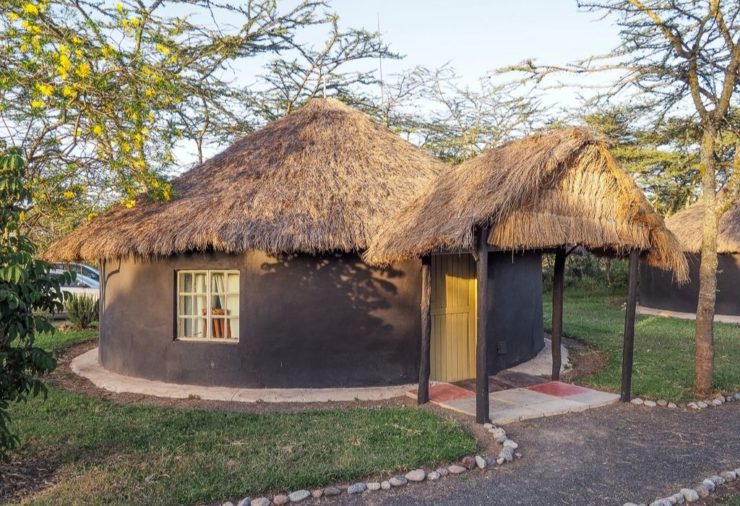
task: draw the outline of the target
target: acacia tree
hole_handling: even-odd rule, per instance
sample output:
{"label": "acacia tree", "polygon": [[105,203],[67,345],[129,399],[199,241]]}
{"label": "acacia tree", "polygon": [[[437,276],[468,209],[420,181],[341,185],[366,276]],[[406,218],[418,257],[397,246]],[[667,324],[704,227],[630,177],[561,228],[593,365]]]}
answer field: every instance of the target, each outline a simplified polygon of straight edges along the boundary
{"label": "acacia tree", "polygon": [[[354,76],[340,67],[388,51],[375,34],[357,30],[340,30],[325,1],[302,0],[289,7],[279,7],[277,0],[253,0],[242,3],[207,0],[6,0],[0,13],[0,143],[23,148],[28,161],[27,172],[32,193],[39,204],[25,223],[37,241],[45,242],[85,217],[89,211],[117,200],[128,206],[135,205],[134,195],[145,192],[164,201],[172,197],[168,177],[176,166],[173,149],[194,146],[198,162],[203,160],[205,145],[223,143],[288,110],[316,91],[317,83],[325,73],[338,91],[371,78],[364,73]],[[330,32],[326,49],[313,51],[301,42],[305,28]],[[243,87],[235,83],[246,74],[255,75],[267,64],[269,75]],[[305,81],[303,87],[291,86],[284,101],[277,98],[285,90],[277,76]]]}
{"label": "acacia tree", "polygon": [[[718,199],[720,187],[717,174],[719,141],[724,133],[731,129],[729,122],[734,93],[738,85],[737,73],[740,66],[740,2],[729,0],[606,0],[579,2],[579,7],[615,18],[620,30],[621,44],[609,53],[562,67],[538,65],[530,61],[508,69],[523,72],[529,77],[539,80],[550,74],[567,73],[581,76],[596,72],[619,73],[616,81],[602,97],[607,99],[626,98],[640,104],[640,110],[660,123],[668,117],[691,112],[699,132],[698,160],[701,177],[701,198],[704,208],[698,306],[696,318],[695,374],[694,389],[697,394],[707,393],[711,389],[713,378],[713,324],[716,289],[718,216],[729,203]],[[727,196],[737,193],[737,174],[729,177]]]}

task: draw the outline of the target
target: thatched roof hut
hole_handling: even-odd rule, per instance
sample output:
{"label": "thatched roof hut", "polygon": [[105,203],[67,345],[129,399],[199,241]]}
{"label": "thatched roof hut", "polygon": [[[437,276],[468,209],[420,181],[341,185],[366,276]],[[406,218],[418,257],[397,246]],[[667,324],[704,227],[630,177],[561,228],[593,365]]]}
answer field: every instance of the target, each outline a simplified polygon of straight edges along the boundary
{"label": "thatched roof hut", "polygon": [[218,251],[236,253],[248,250],[261,250],[269,253],[288,252],[318,253],[332,251],[346,252],[363,250],[388,216],[411,199],[440,172],[443,164],[363,114],[333,99],[314,99],[303,108],[237,141],[226,150],[175,179],[173,185],[174,199],[169,202],[154,202],[144,197],[139,198],[135,207],[129,209],[119,205],[95,218],[51,246],[44,256],[57,261],[96,260],[131,256],[142,257],[165,256],[191,251]]}
{"label": "thatched roof hut", "polygon": [[649,263],[673,271],[678,279],[686,279],[687,265],[676,238],[665,226],[663,220],[652,208],[633,180],[619,165],[609,151],[605,141],[586,129],[569,128],[554,130],[507,143],[458,166],[450,168],[382,228],[366,253],[366,259],[374,263],[383,263],[437,251],[470,251],[474,245],[474,228],[490,223],[489,245],[504,250],[545,250],[565,245],[579,245],[596,251],[620,255],[632,249],[639,249]]}
{"label": "thatched roof hut", "polygon": [[[675,214],[666,220],[666,225],[679,239],[684,252],[691,253],[700,253],[702,241],[702,224],[704,207],[700,201],[693,205]],[[740,201],[735,201],[720,218],[718,226],[718,254],[740,254]]]}

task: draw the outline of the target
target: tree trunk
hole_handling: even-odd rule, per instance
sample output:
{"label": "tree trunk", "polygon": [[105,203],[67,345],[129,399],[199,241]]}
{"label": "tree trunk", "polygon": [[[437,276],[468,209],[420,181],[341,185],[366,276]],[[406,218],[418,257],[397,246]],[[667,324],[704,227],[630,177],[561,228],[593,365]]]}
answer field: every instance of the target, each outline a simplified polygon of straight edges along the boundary
{"label": "tree trunk", "polygon": [[710,391],[713,381],[714,351],[713,346],[713,323],[716,295],[716,275],[718,263],[717,250],[717,237],[718,229],[716,187],[715,144],[716,130],[711,127],[705,127],[701,149],[702,193],[701,198],[704,208],[702,227],[702,241],[699,280],[699,290],[695,328],[695,369],[694,390],[696,394],[705,395]]}

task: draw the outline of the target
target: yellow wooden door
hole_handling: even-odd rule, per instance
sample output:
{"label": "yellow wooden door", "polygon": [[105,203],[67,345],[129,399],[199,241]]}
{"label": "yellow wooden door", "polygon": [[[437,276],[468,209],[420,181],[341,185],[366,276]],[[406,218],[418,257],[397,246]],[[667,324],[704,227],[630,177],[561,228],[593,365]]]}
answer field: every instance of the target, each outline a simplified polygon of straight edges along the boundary
{"label": "yellow wooden door", "polygon": [[476,323],[476,268],[474,258],[469,254],[456,254],[452,255],[433,255],[431,265],[431,313],[432,317],[431,348],[431,379],[439,381],[457,381],[475,377]]}

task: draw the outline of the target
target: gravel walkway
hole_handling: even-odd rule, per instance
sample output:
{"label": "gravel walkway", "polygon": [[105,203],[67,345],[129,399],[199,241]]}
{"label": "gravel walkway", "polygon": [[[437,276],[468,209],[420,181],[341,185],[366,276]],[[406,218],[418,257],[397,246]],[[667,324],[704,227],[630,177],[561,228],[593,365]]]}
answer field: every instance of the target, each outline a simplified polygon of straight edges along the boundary
{"label": "gravel walkway", "polygon": [[420,504],[519,505],[565,505],[622,504],[628,501],[647,502],[676,492],[685,486],[694,486],[702,479],[719,471],[740,467],[740,402],[697,412],[615,405],[579,413],[512,424],[505,426],[508,434],[519,443],[524,457],[513,463],[490,472],[473,472],[462,478],[447,478],[439,482],[408,486],[388,493],[365,493],[361,497],[341,496],[341,504],[384,504],[397,505]]}

